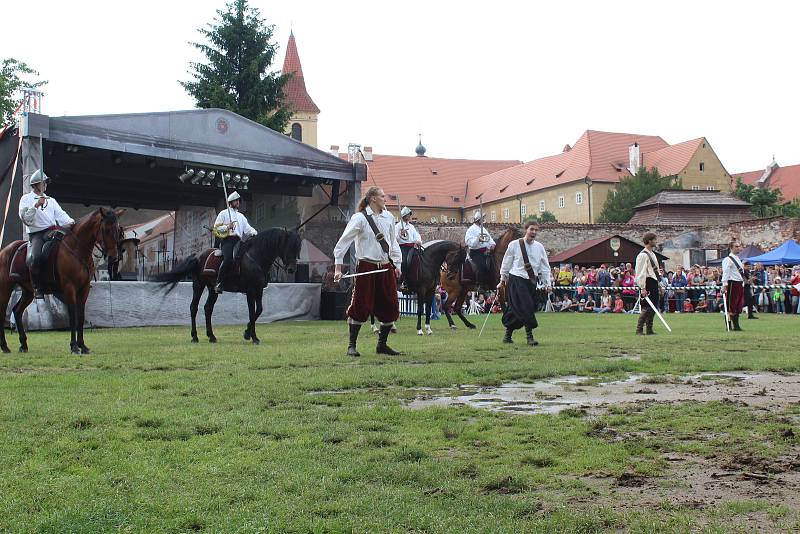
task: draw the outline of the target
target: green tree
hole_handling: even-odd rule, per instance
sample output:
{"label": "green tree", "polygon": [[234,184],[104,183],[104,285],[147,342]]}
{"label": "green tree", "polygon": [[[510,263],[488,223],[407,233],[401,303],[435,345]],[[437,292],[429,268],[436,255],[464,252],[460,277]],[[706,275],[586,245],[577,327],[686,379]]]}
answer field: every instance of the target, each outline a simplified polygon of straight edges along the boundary
{"label": "green tree", "polygon": [[24,63],[12,58],[7,58],[2,61],[2,66],[0,69],[0,126],[10,122],[13,114],[20,102],[19,92],[22,88],[27,87],[36,88],[48,83],[45,81],[28,81],[22,77],[27,75],[38,76],[38,72],[29,67]]}
{"label": "green tree", "polygon": [[736,176],[736,184],[733,192],[734,196],[752,204],[751,211],[756,217],[769,217],[779,215],[784,215],[788,217],[797,217],[797,210],[800,209],[796,203],[791,202],[781,205],[782,201],[782,192],[777,188],[760,188],[743,182],[741,176]]}
{"label": "green tree", "polygon": [[612,193],[607,196],[598,220],[604,223],[624,223],[630,220],[634,214],[633,207],[665,189],[681,187],[681,181],[670,177],[661,176],[656,168],[650,169],[641,166],[636,175],[628,177],[622,177]]}
{"label": "green tree", "polygon": [[554,223],[558,222],[555,215],[551,212],[547,210],[540,214],[528,215],[523,222],[532,221],[542,223]]}
{"label": "green tree", "polygon": [[258,9],[248,6],[247,0],[235,0],[226,6],[226,11],[218,10],[214,22],[198,30],[209,43],[190,43],[201,51],[207,59],[207,63],[191,63],[191,72],[195,80],[180,83],[195,100],[197,107],[227,109],[282,133],[291,117],[291,110],[283,104],[284,97],[283,88],[290,77],[270,71],[278,48],[272,41],[274,25],[266,25]]}

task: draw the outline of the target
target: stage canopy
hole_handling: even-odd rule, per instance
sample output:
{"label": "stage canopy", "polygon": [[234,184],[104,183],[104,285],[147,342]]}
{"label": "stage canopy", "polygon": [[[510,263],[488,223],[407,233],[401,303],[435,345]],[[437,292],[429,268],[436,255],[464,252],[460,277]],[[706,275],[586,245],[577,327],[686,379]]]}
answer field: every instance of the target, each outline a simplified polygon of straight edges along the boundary
{"label": "stage canopy", "polygon": [[[763,251],[758,247],[754,245],[749,245],[743,248],[738,256],[739,258],[743,260],[747,259],[749,261],[751,257],[763,254]],[[721,265],[723,260],[727,256],[725,255],[721,256],[723,257],[705,262],[710,266]]]}
{"label": "stage canopy", "polygon": [[758,263],[765,265],[791,265],[800,264],[800,245],[792,239],[785,242],[774,250],[758,256],[749,257],[748,261],[753,264]]}

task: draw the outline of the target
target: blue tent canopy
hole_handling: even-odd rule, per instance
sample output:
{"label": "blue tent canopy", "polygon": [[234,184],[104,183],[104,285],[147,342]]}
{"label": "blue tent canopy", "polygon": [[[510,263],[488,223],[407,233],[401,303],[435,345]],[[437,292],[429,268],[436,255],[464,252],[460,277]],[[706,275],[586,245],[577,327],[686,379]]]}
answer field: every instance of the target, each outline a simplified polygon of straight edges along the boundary
{"label": "blue tent canopy", "polygon": [[761,255],[748,258],[749,263],[761,263],[765,265],[777,265],[786,264],[791,265],[796,264],[800,264],[800,245],[791,238],[775,249],[771,251]]}
{"label": "blue tent canopy", "polygon": [[[755,245],[749,245],[743,249],[737,256],[742,260],[746,260],[750,261],[751,257],[763,254],[763,251]],[[727,255],[723,255],[722,257],[717,259],[708,261],[707,265],[711,266],[716,265],[721,265],[723,260]]]}

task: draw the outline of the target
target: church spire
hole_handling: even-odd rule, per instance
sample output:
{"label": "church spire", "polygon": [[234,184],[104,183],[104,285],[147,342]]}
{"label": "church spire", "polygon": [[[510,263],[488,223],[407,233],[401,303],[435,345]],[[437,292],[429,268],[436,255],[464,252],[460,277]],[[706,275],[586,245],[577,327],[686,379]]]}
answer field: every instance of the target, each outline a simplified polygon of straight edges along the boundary
{"label": "church spire", "polygon": [[292,31],[288,41],[283,67],[282,74],[292,74],[289,80],[284,87],[285,101],[292,109],[295,112],[320,113],[319,109],[308,94],[306,88],[301,64],[295,39]]}

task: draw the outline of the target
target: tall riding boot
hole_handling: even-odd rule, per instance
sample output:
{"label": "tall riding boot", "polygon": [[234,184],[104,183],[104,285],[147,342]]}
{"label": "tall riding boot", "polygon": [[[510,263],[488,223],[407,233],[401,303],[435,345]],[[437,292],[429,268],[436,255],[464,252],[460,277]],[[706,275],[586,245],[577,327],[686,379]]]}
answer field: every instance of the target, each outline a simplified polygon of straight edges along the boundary
{"label": "tall riding boot", "polygon": [[651,309],[647,315],[646,326],[646,335],[655,335],[653,327],[655,312]]}
{"label": "tall riding boot", "polygon": [[507,328],[504,336],[502,342],[508,344],[512,344],[513,342],[512,336],[513,332],[513,330],[509,328]]}
{"label": "tall riding boot", "polygon": [[739,314],[735,314],[731,316],[731,317],[733,325],[733,330],[736,331],[742,331],[742,328],[740,327],[739,320]]}
{"label": "tall riding boot", "polygon": [[527,344],[531,346],[537,346],[539,343],[534,338],[532,329],[528,327],[525,328]]}
{"label": "tall riding boot", "polygon": [[223,293],[225,276],[226,276],[230,262],[225,260],[224,259],[219,268],[215,289],[216,293],[220,294]]}
{"label": "tall riding boot", "polygon": [[29,267],[32,285],[34,290],[34,299],[44,299],[44,292],[41,281],[40,276],[40,270],[37,264],[39,262],[33,262]]}
{"label": "tall riding boot", "polygon": [[353,357],[359,357],[360,355],[356,348],[357,340],[361,326],[361,324],[349,324],[349,343],[347,351],[347,355]]}
{"label": "tall riding boot", "polygon": [[382,324],[379,331],[378,338],[378,342],[376,348],[376,353],[379,354],[391,355],[392,356],[401,354],[400,352],[396,351],[387,345],[388,336],[392,328],[392,324],[386,325]]}
{"label": "tall riding boot", "polygon": [[636,335],[644,335],[643,329],[645,324],[647,320],[647,311],[640,313],[637,324],[636,329]]}
{"label": "tall riding boot", "polygon": [[748,306],[748,314],[747,318],[750,319],[757,319],[759,318],[754,315],[754,307],[755,306],[752,305]]}

